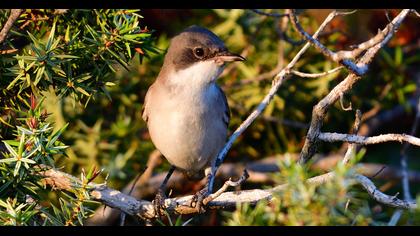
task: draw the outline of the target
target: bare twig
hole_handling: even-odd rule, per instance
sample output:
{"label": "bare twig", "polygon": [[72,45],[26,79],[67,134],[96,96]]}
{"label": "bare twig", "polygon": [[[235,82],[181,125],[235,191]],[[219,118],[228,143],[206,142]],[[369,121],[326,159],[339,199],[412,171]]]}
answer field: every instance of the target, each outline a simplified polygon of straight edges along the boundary
{"label": "bare twig", "polygon": [[[217,177],[220,181],[234,177],[240,177],[243,169],[247,169],[250,176],[246,181],[247,184],[270,185],[274,184],[272,173],[277,173],[281,170],[278,165],[278,160],[285,158],[286,155],[279,155],[268,157],[248,163],[239,162],[237,163],[225,163],[218,169]],[[391,181],[400,181],[402,178],[402,169],[392,166],[384,166],[383,164],[369,163],[358,163],[353,167],[357,173],[380,180]],[[168,172],[162,172],[152,177],[146,182],[142,184],[138,184],[134,190],[131,196],[137,199],[153,199],[156,192]],[[168,188],[181,195],[190,193],[196,191],[197,185],[189,181],[184,175],[179,172],[175,172],[168,182]],[[318,155],[314,157],[316,161],[310,166],[310,169],[319,172],[327,172],[334,168],[343,159],[341,154],[331,154],[327,156]],[[119,210],[108,207],[104,215],[99,209],[95,214],[93,218],[89,218],[85,224],[92,225],[114,225],[118,222]],[[411,183],[420,183],[420,172],[413,171],[409,171],[408,175]],[[286,154],[293,160],[297,160],[300,154]],[[199,184],[200,187],[204,186],[205,182],[201,181]],[[131,186],[131,183],[126,186]]]}
{"label": "bare twig", "polygon": [[405,209],[415,209],[417,208],[417,204],[413,201],[409,201],[401,200],[396,197],[387,195],[378,190],[373,183],[373,182],[366,177],[365,176],[356,174],[354,177],[363,187],[368,193],[372,198],[379,202],[389,206]]}
{"label": "bare twig", "polygon": [[384,134],[376,136],[369,137],[361,136],[350,134],[324,132],[319,134],[318,139],[323,141],[330,142],[335,142],[340,141],[359,144],[368,145],[377,144],[387,142],[407,142],[411,144],[416,146],[420,146],[420,138],[415,137],[410,135],[402,134]]}
{"label": "bare twig", "polygon": [[[402,170],[403,175],[402,176],[402,185],[404,197],[405,200],[412,200],[412,198],[410,192],[409,178],[408,169],[408,160],[407,154],[406,152],[409,147],[409,143],[405,143],[401,151],[401,155],[400,162]],[[420,97],[417,102],[416,113],[415,119],[410,132],[410,135],[415,135],[418,125],[420,118]],[[396,225],[402,214],[402,210],[396,210],[391,218],[391,219],[388,224],[389,225]]]}
{"label": "bare twig", "polygon": [[[350,73],[346,78],[330,91],[330,93],[319,102],[313,109],[311,121],[311,125],[306,136],[305,143],[302,149],[299,162],[302,164],[305,163],[312,157],[316,150],[316,144],[317,140],[323,120],[329,107],[333,104],[339,99],[341,94],[345,94],[351,89],[353,85],[362,78],[356,74],[358,73]],[[389,24],[382,32],[387,32],[382,41],[379,42],[374,46],[368,49],[366,53],[360,58],[357,64],[358,68],[366,67],[377,53],[390,39],[395,31],[408,14],[410,10],[402,10],[400,14],[393,19],[392,24],[392,29],[386,30],[389,28]]]}
{"label": "bare twig", "polygon": [[249,178],[249,174],[245,168],[242,175],[237,181],[232,181],[231,178],[227,181],[224,184],[220,189],[213,194],[204,199],[203,203],[206,205],[207,204],[221,195],[221,194],[227,190],[227,188],[231,186],[234,187],[241,185],[245,180]]}
{"label": "bare twig", "polygon": [[[353,143],[349,144],[347,151],[344,157],[342,162],[345,164],[346,164],[355,156],[356,150],[356,144],[351,144]],[[353,134],[357,134],[358,131],[360,127],[361,119],[361,112],[358,108],[356,111],[355,122],[353,128]]]}
{"label": "bare twig", "polygon": [[[130,215],[136,215],[144,219],[152,219],[155,215],[154,208],[152,202],[143,200],[137,200],[130,196],[109,188],[103,184],[89,184],[91,198],[101,202],[108,206],[118,209]],[[234,208],[237,204],[246,203],[255,204],[262,200],[271,200],[274,193],[285,190],[290,184],[283,184],[269,189],[263,190],[257,189],[232,192],[224,192],[215,198],[208,202],[208,207],[213,208]],[[415,201],[406,201],[398,199],[396,196],[390,196],[380,192],[370,180],[364,176],[356,174],[354,177],[357,182],[362,185],[375,200],[386,205],[398,208],[413,209],[417,207]],[[165,208],[168,213],[187,214],[196,213],[198,209],[190,207],[190,202],[193,195],[167,199],[165,201]],[[68,182],[72,184],[80,183],[78,179],[72,176],[53,169],[44,173],[49,178],[54,180],[48,182]],[[308,179],[306,183],[317,186],[323,184],[332,180],[335,176],[335,172],[328,172],[328,173]],[[226,184],[240,184],[246,177],[246,173],[239,181]],[[223,190],[228,187],[222,187]],[[218,190],[215,194],[219,194]],[[59,180],[54,178],[60,178]]]}
{"label": "bare twig", "polygon": [[345,111],[350,111],[352,110],[352,106],[351,101],[348,107],[345,107],[344,104],[344,95],[342,92],[340,95],[340,100],[339,98],[341,108]]}
{"label": "bare twig", "polygon": [[8,19],[4,25],[1,31],[0,32],[0,44],[3,43],[7,36],[10,30],[13,25],[14,22],[18,19],[20,15],[23,10],[21,9],[11,9],[10,15]]}
{"label": "bare twig", "polygon": [[326,72],[318,73],[305,73],[294,70],[291,70],[291,74],[292,73],[298,76],[308,78],[316,78],[326,76],[330,74],[334,73],[342,69],[343,67],[344,66],[340,66]]}
{"label": "bare twig", "polygon": [[[98,200],[112,207],[117,207],[128,214],[135,215],[144,218],[150,218],[154,217],[154,209],[152,203],[144,200],[136,200],[115,190],[109,189],[102,185],[91,192],[95,200]],[[234,192],[225,192],[221,194],[215,199],[208,203],[209,207],[214,209],[221,208],[234,208],[238,203],[240,204],[244,203],[255,204],[262,200],[266,200],[271,201],[274,192],[283,191],[290,185],[286,184],[283,184],[270,189],[264,190],[257,189]],[[379,191],[369,179],[361,175],[356,175],[355,180],[365,188],[372,197],[379,202],[389,206],[407,209],[413,209],[417,207],[416,203],[412,201],[404,201],[392,196],[387,195]],[[195,208],[190,208],[189,203],[193,195],[176,198],[165,199],[165,206],[167,211],[179,214],[187,214],[196,213]],[[329,172],[329,173],[311,178],[307,180],[307,183],[313,185],[320,185],[330,181],[335,177],[335,172]]]}
{"label": "bare twig", "polygon": [[[210,188],[212,188],[214,181],[214,177],[220,165],[222,164],[227,153],[230,149],[235,141],[252,123],[262,112],[270,102],[273,98],[282,84],[287,78],[291,70],[303,54],[309,47],[311,43],[306,43],[302,48],[296,55],[289,64],[276,75],[272,83],[272,86],[269,92],[257,107],[235,131],[230,137],[228,141],[220,152],[216,158],[216,165],[211,176],[210,180]],[[319,34],[323,31],[328,23],[332,20],[334,16],[330,14],[324,21],[312,37],[317,38]]]}
{"label": "bare twig", "polygon": [[[365,65],[357,66],[353,61],[346,59],[341,58],[343,57],[337,57],[337,54],[333,52],[326,47],[317,40],[310,36],[303,28],[300,24],[294,10],[292,10],[289,15],[292,24],[296,30],[298,32],[316,48],[320,51],[326,56],[330,58],[334,61],[338,62],[354,73],[360,76],[367,72],[367,66]],[[333,17],[338,16],[337,11],[333,11],[332,13]]]}

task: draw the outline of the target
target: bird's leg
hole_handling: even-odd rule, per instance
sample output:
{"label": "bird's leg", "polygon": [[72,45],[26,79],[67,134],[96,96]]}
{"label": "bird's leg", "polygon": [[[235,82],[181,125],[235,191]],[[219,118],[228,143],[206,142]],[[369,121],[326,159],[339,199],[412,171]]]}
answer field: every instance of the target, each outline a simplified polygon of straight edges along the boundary
{"label": "bird's leg", "polygon": [[174,167],[176,166],[171,166],[171,168],[166,176],[164,180],[160,186],[154,200],[153,201],[154,208],[156,217],[159,217],[163,215],[162,212],[163,211],[165,210],[164,205],[165,204],[164,202],[166,198],[166,196],[165,192],[167,183],[169,179],[173,173],[176,168]]}
{"label": "bird's leg", "polygon": [[190,206],[196,208],[198,213],[202,213],[206,211],[205,210],[203,204],[203,200],[212,193],[212,184],[210,184],[210,182],[212,179],[212,168],[214,167],[209,167],[205,169],[206,180],[206,184],[204,188],[197,192],[193,197],[191,201]]}

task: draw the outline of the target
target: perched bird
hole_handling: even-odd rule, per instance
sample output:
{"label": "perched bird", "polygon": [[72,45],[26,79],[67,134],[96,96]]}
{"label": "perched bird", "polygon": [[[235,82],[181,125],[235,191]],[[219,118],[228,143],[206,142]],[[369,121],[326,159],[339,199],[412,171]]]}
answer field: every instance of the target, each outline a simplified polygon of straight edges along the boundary
{"label": "perched bird", "polygon": [[[230,112],[225,94],[220,87],[216,84],[216,80],[224,70],[226,62],[245,60],[242,56],[229,52],[221,39],[212,32],[205,28],[197,26],[190,26],[170,40],[169,48],[165,56],[163,65],[157,78],[148,90],[145,99],[142,116],[147,124],[152,141],[156,147],[169,162],[172,166],[160,188],[154,202],[158,213],[163,205],[165,187],[168,180],[175,169],[182,171],[189,177],[198,177],[204,170],[206,178],[210,175],[217,155],[224,145],[227,137],[227,130],[230,117]],[[198,195],[208,195],[208,189],[204,188]]]}

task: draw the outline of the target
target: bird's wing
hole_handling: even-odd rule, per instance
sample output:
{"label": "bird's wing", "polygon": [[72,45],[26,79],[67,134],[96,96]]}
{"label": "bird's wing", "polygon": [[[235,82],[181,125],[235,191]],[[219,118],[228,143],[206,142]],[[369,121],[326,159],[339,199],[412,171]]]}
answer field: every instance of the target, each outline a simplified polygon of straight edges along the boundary
{"label": "bird's wing", "polygon": [[148,109],[149,111],[148,107],[149,103],[148,102],[149,98],[153,92],[153,85],[155,84],[152,84],[149,88],[145,96],[145,97],[142,109],[142,116],[143,120],[147,123],[149,114],[148,113]]}
{"label": "bird's wing", "polygon": [[227,99],[224,92],[223,91],[220,87],[216,85],[218,91],[221,99],[223,103],[223,121],[226,125],[227,128],[230,120],[231,115],[230,112],[230,110],[228,104]]}

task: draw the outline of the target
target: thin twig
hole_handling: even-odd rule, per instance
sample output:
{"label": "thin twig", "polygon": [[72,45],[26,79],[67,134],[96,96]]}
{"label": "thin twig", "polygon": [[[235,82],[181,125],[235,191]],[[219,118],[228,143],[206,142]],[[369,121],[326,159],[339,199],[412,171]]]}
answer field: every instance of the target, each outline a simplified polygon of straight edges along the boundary
{"label": "thin twig", "polygon": [[390,196],[383,193],[376,188],[373,182],[366,177],[362,175],[356,174],[354,177],[363,187],[368,193],[372,198],[379,202],[389,206],[405,209],[415,209],[417,208],[417,204],[413,201],[407,201],[398,199],[396,196]]}
{"label": "thin twig", "polygon": [[[341,94],[344,94],[351,90],[354,84],[362,78],[355,73],[350,73],[345,79],[332,89],[328,95],[321,100],[318,104],[314,106],[312,113],[311,121],[311,125],[308,131],[305,141],[304,145],[301,152],[299,163],[303,164],[307,162],[313,156],[316,151],[316,145],[318,137],[320,130],[322,126],[323,120],[327,112],[329,107],[333,104],[339,99]],[[366,53],[360,58],[357,64],[358,68],[368,65],[372,60],[377,53],[390,39],[403,20],[404,20],[410,10],[402,10],[399,15],[394,18],[392,24],[392,30],[385,30],[390,28],[388,24],[382,32],[388,32],[381,42],[378,43],[374,46],[368,49]]]}
{"label": "thin twig", "polygon": [[[291,70],[306,50],[310,47],[310,43],[308,41],[296,55],[288,65],[277,74],[274,78],[272,82],[272,86],[268,94],[264,98],[254,111],[246,118],[230,137],[225,145],[216,158],[215,167],[212,172],[213,172],[209,181],[210,190],[213,185],[217,170],[223,162],[226,155],[236,140],[252,123],[263,111],[273,98],[282,84],[287,78]],[[326,26],[334,17],[331,13],[324,21],[312,37],[317,38],[320,33],[324,30]]]}
{"label": "thin twig", "polygon": [[204,199],[203,203],[206,205],[207,204],[218,197],[227,190],[228,187],[235,187],[241,185],[245,180],[249,178],[249,174],[245,168],[240,178],[236,181],[233,181],[230,179],[224,183],[224,185],[217,191],[213,194]]}
{"label": "thin twig", "polygon": [[[410,145],[409,143],[405,143],[401,151],[401,156],[400,161],[402,172],[402,185],[404,197],[405,200],[412,200],[411,193],[410,195],[410,190],[408,168],[408,157],[406,152]],[[420,97],[417,102],[415,119],[410,132],[410,135],[415,135],[419,123],[420,117]],[[402,210],[398,210],[394,212],[388,225],[396,225],[402,214]]]}
{"label": "thin twig", "polygon": [[[355,156],[356,152],[356,144],[351,144],[353,143],[349,144],[347,151],[342,161],[344,164],[348,164],[351,159]],[[362,115],[360,110],[358,108],[356,111],[355,120],[353,128],[353,134],[357,134],[358,131],[360,127],[361,119]]]}
{"label": "thin twig", "polygon": [[330,74],[334,73],[342,69],[343,67],[344,66],[340,66],[326,72],[318,73],[305,73],[294,70],[291,70],[291,74],[292,73],[298,76],[308,78],[316,78],[326,76]]}
{"label": "thin twig", "polygon": [[0,32],[0,44],[3,43],[7,36],[14,23],[19,17],[23,10],[21,9],[11,9],[11,11],[8,19],[4,25],[2,30]]}
{"label": "thin twig", "polygon": [[[334,61],[338,62],[354,73],[360,76],[361,75],[365,74],[367,70],[367,66],[365,65],[358,66],[356,63],[348,59],[343,59],[343,57],[338,57],[336,53],[333,52],[326,47],[322,44],[316,39],[310,36],[303,28],[300,24],[294,10],[292,10],[289,17],[290,17],[292,25],[293,25],[297,32],[299,32],[303,38],[304,38],[309,42],[316,48],[326,56]],[[338,16],[337,11],[332,11],[333,16]]]}

